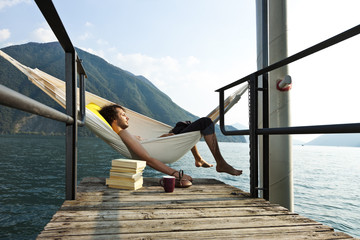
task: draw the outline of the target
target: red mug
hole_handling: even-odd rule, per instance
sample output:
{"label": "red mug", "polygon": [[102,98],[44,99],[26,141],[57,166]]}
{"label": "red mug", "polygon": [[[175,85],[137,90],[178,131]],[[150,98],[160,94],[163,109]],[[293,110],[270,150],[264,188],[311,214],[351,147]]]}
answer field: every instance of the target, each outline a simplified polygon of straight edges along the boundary
{"label": "red mug", "polygon": [[165,192],[166,192],[170,193],[174,191],[175,185],[175,177],[173,176],[163,176],[162,180],[161,178],[159,184],[164,188]]}

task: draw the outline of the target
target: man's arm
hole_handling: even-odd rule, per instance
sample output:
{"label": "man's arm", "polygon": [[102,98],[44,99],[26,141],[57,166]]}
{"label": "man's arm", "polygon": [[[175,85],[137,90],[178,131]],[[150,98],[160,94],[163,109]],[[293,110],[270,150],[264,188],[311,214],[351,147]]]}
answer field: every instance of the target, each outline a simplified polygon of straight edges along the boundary
{"label": "man's arm", "polygon": [[[169,175],[173,174],[176,170],[172,168],[171,168],[162,162],[150,156],[146,150],[140,143],[137,139],[126,130],[122,130],[118,132],[118,134],[127,147],[142,160],[146,161],[148,166],[152,167],[152,168],[165,174]],[[186,179],[191,180],[193,179],[189,176],[185,175]],[[178,176],[178,172],[174,174],[177,178]]]}

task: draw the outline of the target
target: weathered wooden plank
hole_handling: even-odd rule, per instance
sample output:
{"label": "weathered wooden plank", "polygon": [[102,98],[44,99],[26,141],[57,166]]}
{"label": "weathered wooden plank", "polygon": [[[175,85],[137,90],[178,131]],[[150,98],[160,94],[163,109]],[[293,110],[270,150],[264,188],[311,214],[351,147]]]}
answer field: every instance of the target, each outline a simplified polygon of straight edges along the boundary
{"label": "weathered wooden plank", "polygon": [[231,207],[254,206],[254,207],[261,206],[269,206],[269,203],[263,200],[259,199],[249,199],[238,201],[240,200],[231,200],[225,201],[220,199],[218,202],[218,200],[203,202],[196,202],[184,200],[180,201],[176,201],[150,202],[69,202],[65,202],[61,208],[62,211],[77,210],[85,210],[89,209],[98,210],[104,210],[135,209],[158,208],[174,209],[202,207],[204,206],[211,207]]}
{"label": "weathered wooden plank", "polygon": [[[197,194],[189,195],[180,195],[158,194],[149,194],[143,197],[138,197],[125,194],[119,197],[112,197],[106,196],[102,197],[97,196],[91,197],[79,197],[76,202],[82,202],[86,204],[88,202],[133,202],[137,201],[156,202],[172,202],[176,201],[180,202],[184,201],[192,201],[197,202],[202,201],[206,202],[219,201],[230,201],[234,200],[240,202],[249,200],[249,198],[239,197],[231,194],[221,195],[214,195],[210,194],[206,195],[195,195]],[[74,201],[65,201],[64,204],[72,205],[76,205]],[[262,199],[258,199],[257,202],[266,202]]]}
{"label": "weathered wooden plank", "polygon": [[166,194],[148,194],[146,195],[133,195],[111,196],[83,196],[78,198],[77,200],[83,202],[120,202],[118,201],[125,202],[132,202],[137,200],[146,201],[158,201],[156,202],[163,201],[185,200],[196,201],[211,201],[220,199],[225,201],[228,200],[234,200],[247,199],[249,198],[239,197],[234,195],[228,194],[220,194],[214,195],[206,194],[208,195],[200,194],[202,195],[195,194],[189,195],[191,194],[184,195],[176,194],[178,195]]}
{"label": "weathered wooden plank", "polygon": [[96,192],[87,192],[79,193],[77,197],[78,199],[82,198],[86,199],[92,197],[114,197],[131,196],[138,197],[151,195],[174,196],[185,195],[183,196],[199,195],[197,196],[210,195],[215,195],[213,196],[222,195],[237,195],[237,197],[249,198],[248,194],[231,188],[221,188],[217,189],[217,188],[209,190],[203,190],[196,188],[192,189],[192,186],[187,190],[183,189],[179,190],[177,189],[172,193],[165,193],[162,187],[151,187],[151,189],[147,188],[142,188],[138,190],[134,191],[130,191],[122,190],[116,191],[108,190]]}
{"label": "weathered wooden plank", "polygon": [[103,231],[83,232],[78,232],[71,235],[65,235],[60,231],[49,231],[41,235],[41,238],[52,239],[129,239],[189,239],[189,237],[192,239],[239,239],[237,238],[246,239],[269,239],[273,238],[284,239],[341,239],[352,238],[344,233],[333,232],[332,229],[323,225],[311,225],[309,226],[295,226],[297,227],[290,226],[267,228],[247,228],[227,229],[188,231],[165,232],[127,233],[114,233],[115,231],[119,232],[119,229],[107,229]]}
{"label": "weathered wooden plank", "polygon": [[291,233],[253,234],[255,235],[247,234],[243,234],[232,231],[224,232],[219,233],[210,231],[202,231],[200,232],[184,232],[176,233],[172,232],[168,233],[161,233],[139,234],[122,234],[100,235],[95,235],[69,236],[47,236],[39,237],[36,239],[73,240],[97,240],[120,239],[139,239],[143,240],[160,239],[167,239],[171,240],[175,239],[180,240],[184,239],[185,240],[189,239],[189,235],[191,239],[234,239],[255,240],[257,239],[262,240],[266,239],[287,240],[293,240],[316,239],[327,239],[331,240],[352,239],[352,237],[343,233],[325,232],[309,232]]}
{"label": "weathered wooden plank", "polygon": [[85,192],[77,194],[77,199],[83,199],[86,201],[87,198],[105,198],[103,199],[110,198],[121,198],[126,196],[139,197],[159,196],[164,197],[170,197],[182,196],[186,197],[197,196],[197,197],[212,196],[217,197],[215,196],[230,195],[239,198],[250,198],[247,194],[237,190],[229,188],[230,189],[223,188],[207,190],[203,190],[190,187],[188,190],[184,189],[178,190],[176,187],[174,193],[165,193],[161,186],[151,187],[151,189],[147,188],[146,189],[142,188],[135,191],[128,191],[119,189],[119,191],[113,191],[113,189],[105,189],[105,191],[93,192]]}
{"label": "weathered wooden plank", "polygon": [[146,237],[139,234],[122,234],[120,239],[183,239],[187,239],[192,236],[197,239],[243,239],[254,240],[258,239],[262,240],[266,239],[269,240],[273,239],[280,240],[284,240],[323,239],[347,239],[352,238],[348,235],[343,233],[336,233],[332,231],[320,232],[306,230],[302,231],[299,229],[292,229],[288,231],[296,231],[294,232],[285,232],[280,230],[280,228],[273,228],[270,233],[267,228],[265,232],[261,233],[261,230],[257,228],[258,229],[238,229],[207,231],[188,232],[164,233],[154,233],[146,234]]}
{"label": "weathered wooden plank", "polygon": [[281,215],[279,216],[262,216],[240,217],[234,217],[228,218],[224,217],[214,218],[194,218],[182,219],[136,220],[115,221],[75,222],[50,222],[45,228],[45,230],[54,231],[60,231],[65,235],[71,235],[77,232],[82,232],[82,234],[87,231],[94,232],[92,231],[109,232],[110,229],[116,231],[113,233],[126,233],[165,232],[191,230],[193,231],[198,230],[230,229],[243,228],[274,227],[289,226],[320,225],[320,224],[310,219],[295,215]]}
{"label": "weathered wooden plank", "polygon": [[75,222],[102,221],[130,220],[143,219],[167,219],[175,218],[177,219],[188,218],[223,217],[257,216],[293,215],[282,207],[278,206],[276,207],[244,207],[240,208],[236,207],[232,208],[193,208],[181,209],[181,214],[179,214],[179,209],[144,209],[140,211],[139,209],[131,210],[119,210],[89,211],[58,211],[53,217],[52,221],[56,222],[77,221]]}

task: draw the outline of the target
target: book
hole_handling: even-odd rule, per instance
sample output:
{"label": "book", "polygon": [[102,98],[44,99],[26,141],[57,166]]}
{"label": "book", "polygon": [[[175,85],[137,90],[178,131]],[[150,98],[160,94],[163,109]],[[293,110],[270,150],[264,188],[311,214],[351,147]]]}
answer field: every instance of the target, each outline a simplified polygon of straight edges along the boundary
{"label": "book", "polygon": [[120,172],[116,172],[110,171],[110,178],[119,179],[129,180],[130,182],[130,180],[135,181],[139,179],[141,176],[142,178],[142,172],[137,173],[133,174],[134,173]]}
{"label": "book", "polygon": [[128,190],[136,190],[142,187],[142,184],[141,186],[129,187],[125,186],[111,185],[107,185],[111,188],[121,189]]}
{"label": "book", "polygon": [[133,174],[142,173],[144,169],[145,168],[135,169],[130,168],[116,167],[112,167],[110,171],[111,172],[127,173]]}
{"label": "book", "polygon": [[124,178],[115,176],[110,176],[110,178],[108,179],[115,180],[116,180],[120,182],[125,182],[134,183],[140,179],[142,177],[139,177],[139,178],[135,180],[135,179],[128,178]]}
{"label": "book", "polygon": [[146,161],[138,160],[120,159],[115,159],[113,160],[112,161],[112,166],[115,167],[125,168],[136,169],[144,169],[146,166]]}
{"label": "book", "polygon": [[120,179],[108,178],[106,179],[106,183],[109,187],[114,188],[132,190],[136,190],[142,187],[143,183],[143,179],[142,177],[135,181],[134,182],[119,180]]}

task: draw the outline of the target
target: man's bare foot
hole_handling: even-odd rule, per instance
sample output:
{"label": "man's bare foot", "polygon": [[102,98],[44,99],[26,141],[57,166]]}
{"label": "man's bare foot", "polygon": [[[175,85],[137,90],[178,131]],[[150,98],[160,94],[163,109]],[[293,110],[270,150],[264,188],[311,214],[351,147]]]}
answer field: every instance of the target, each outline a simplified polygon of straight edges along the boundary
{"label": "man's bare foot", "polygon": [[206,168],[213,167],[213,164],[210,164],[205,161],[206,160],[201,159],[199,160],[195,160],[195,166],[197,167],[201,167]]}
{"label": "man's bare foot", "polygon": [[231,175],[238,176],[242,174],[242,170],[239,170],[235,169],[230,165],[226,163],[220,165],[218,164],[216,167],[216,171],[218,172],[222,172],[227,173]]}

